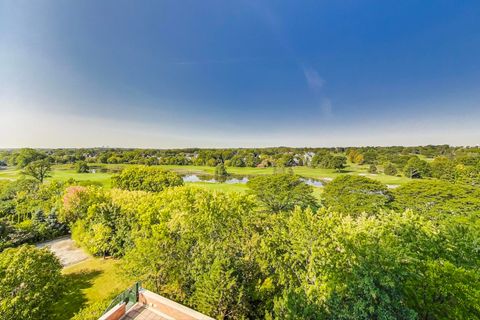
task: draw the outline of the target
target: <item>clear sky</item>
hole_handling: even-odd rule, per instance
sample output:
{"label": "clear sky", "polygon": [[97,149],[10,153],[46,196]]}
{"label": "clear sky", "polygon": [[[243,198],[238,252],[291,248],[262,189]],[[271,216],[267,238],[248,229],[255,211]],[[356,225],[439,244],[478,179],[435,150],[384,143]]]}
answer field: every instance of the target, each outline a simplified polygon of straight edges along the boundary
{"label": "clear sky", "polygon": [[0,147],[74,147],[99,146],[168,148],[173,147],[305,146],[404,145],[436,144],[475,145],[480,144],[480,1],[342,0],[271,0],[208,0],[96,1],[0,0]]}

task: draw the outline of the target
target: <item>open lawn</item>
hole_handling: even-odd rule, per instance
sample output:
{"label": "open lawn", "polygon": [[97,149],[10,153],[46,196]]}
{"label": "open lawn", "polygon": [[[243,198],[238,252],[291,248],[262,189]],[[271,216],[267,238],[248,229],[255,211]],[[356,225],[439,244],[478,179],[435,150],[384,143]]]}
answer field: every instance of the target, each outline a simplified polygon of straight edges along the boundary
{"label": "open lawn", "polygon": [[[298,167],[293,167],[294,173],[304,177],[319,179],[323,179],[325,178],[332,179],[340,175],[344,174],[363,175],[373,179],[378,180],[386,184],[401,184],[411,180],[405,177],[389,176],[382,173],[376,174],[372,174],[368,173],[369,165],[362,165],[350,164],[344,171],[339,173],[333,169],[312,168],[304,166]],[[214,174],[215,168],[206,166],[189,166],[167,165],[161,165],[160,167],[180,173],[185,173]],[[254,175],[273,174],[275,169],[271,167],[267,168],[235,167],[227,167],[227,171],[231,174],[240,175]]]}
{"label": "open lawn", "polygon": [[[65,181],[72,179],[79,181],[88,181],[99,184],[107,188],[111,187],[111,176],[116,172],[129,165],[127,164],[94,164],[97,169],[95,173],[77,173],[73,165],[54,165],[51,176],[48,180],[56,179],[55,180]],[[411,180],[405,177],[389,176],[381,173],[377,174],[372,174],[368,173],[368,165],[360,165],[350,164],[344,171],[339,173],[332,169],[327,169],[304,167],[294,167],[293,170],[298,175],[309,178],[322,179],[332,179],[343,174],[362,175],[383,182],[381,183],[396,185],[404,183]],[[215,168],[206,166],[190,166],[168,165],[162,165],[158,167],[177,172],[181,174],[214,174]],[[247,176],[273,174],[275,168],[228,167],[227,170],[230,174]],[[219,184],[200,182],[191,183],[203,188],[227,191],[237,191],[241,192],[245,190],[246,186],[239,184]],[[9,168],[9,169],[0,170],[0,179],[16,179],[22,175],[18,169]],[[109,172],[100,172],[102,168],[107,169]]]}
{"label": "open lawn", "polygon": [[192,183],[186,183],[186,185],[191,185],[196,187],[203,188],[209,190],[215,190],[227,192],[237,192],[241,193],[245,192],[248,188],[245,184],[234,184],[220,183],[198,182],[194,182]]}
{"label": "open lawn", "polygon": [[133,282],[123,276],[118,267],[122,261],[111,259],[91,258],[75,265],[64,268],[63,272],[66,282],[64,286],[66,292],[54,306],[54,310],[51,320],[64,320],[69,319],[82,308],[90,304],[112,298],[133,284]]}

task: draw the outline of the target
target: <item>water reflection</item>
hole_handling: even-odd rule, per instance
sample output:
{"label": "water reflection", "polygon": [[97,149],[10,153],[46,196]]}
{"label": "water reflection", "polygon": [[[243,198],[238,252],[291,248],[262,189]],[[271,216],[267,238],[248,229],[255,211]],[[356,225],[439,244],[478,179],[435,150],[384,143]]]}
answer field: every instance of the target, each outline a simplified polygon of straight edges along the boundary
{"label": "water reflection", "polygon": [[308,185],[310,185],[316,187],[323,187],[323,183],[321,181],[310,178],[299,178]]}
{"label": "water reflection", "polygon": [[189,174],[182,177],[183,181],[192,183],[197,182],[217,183],[238,184],[245,184],[249,181],[248,177],[242,176],[229,176],[225,177],[219,176],[203,175],[193,174]]}
{"label": "water reflection", "polygon": [[[240,184],[246,184],[250,179],[246,176],[230,175],[231,176],[222,177],[209,175],[191,174],[187,174],[182,177],[184,182],[189,183],[201,182],[214,183]],[[319,180],[311,178],[299,178],[308,185],[316,187],[322,187],[323,183]]]}

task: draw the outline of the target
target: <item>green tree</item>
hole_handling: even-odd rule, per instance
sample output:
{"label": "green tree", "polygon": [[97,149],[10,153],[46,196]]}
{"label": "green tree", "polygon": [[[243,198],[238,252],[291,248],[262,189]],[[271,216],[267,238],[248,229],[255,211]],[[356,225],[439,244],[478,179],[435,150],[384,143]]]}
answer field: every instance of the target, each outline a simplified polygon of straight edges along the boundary
{"label": "green tree", "polygon": [[455,163],[446,157],[436,157],[431,163],[431,169],[432,177],[439,179],[451,181],[455,181]]}
{"label": "green tree", "polygon": [[[150,210],[140,213],[144,220],[150,223],[141,224],[140,236],[136,238],[136,244],[125,255],[122,268],[131,276],[142,281],[145,286],[168,297],[219,318],[223,317],[233,319],[262,318],[263,309],[259,305],[254,291],[260,277],[255,254],[259,245],[259,236],[257,232],[268,219],[268,215],[260,214],[255,208],[253,197],[236,193],[228,194],[217,192],[210,192],[196,188],[183,187],[174,189],[169,189],[152,197],[144,207]],[[142,202],[137,197],[134,203]]]}
{"label": "green tree", "polygon": [[392,162],[387,162],[384,166],[384,174],[392,176],[395,176],[397,173],[397,169],[394,164],[390,163]]}
{"label": "green tree", "polygon": [[87,163],[88,162],[83,161],[79,161],[78,163],[77,161],[76,169],[77,173],[88,173],[89,171],[89,167]]}
{"label": "green tree", "polygon": [[14,161],[16,165],[20,168],[25,168],[29,163],[40,160],[47,158],[45,154],[34,149],[29,148],[25,148],[20,150],[16,155],[15,153]]}
{"label": "green tree", "polygon": [[363,153],[364,159],[364,163],[368,164],[372,164],[376,163],[377,158],[378,156],[377,151],[374,150],[374,149],[370,149]]}
{"label": "green tree", "polygon": [[377,168],[375,164],[370,164],[368,172],[374,174],[378,173],[377,172]]}
{"label": "green tree", "polygon": [[466,215],[476,212],[480,212],[480,189],[471,186],[459,184],[454,184],[446,181],[434,180],[411,181],[393,190],[395,201],[391,204],[395,209],[400,210],[410,209],[417,212],[428,213],[433,217],[437,218],[441,215]]}
{"label": "green tree", "polygon": [[211,269],[201,275],[196,283],[197,288],[194,294],[191,298],[192,303],[198,310],[218,319],[241,319],[243,315],[249,312],[245,309],[248,305],[248,298],[242,284],[239,280],[237,274],[239,270],[236,266],[232,265],[230,259],[226,258],[222,259],[220,253],[216,259],[212,262]]}
{"label": "green tree", "polygon": [[479,164],[473,166],[471,165],[464,165],[460,164],[456,165],[455,170],[455,182],[458,183],[466,184],[472,186],[480,186],[480,163],[477,163]]}
{"label": "green tree", "polygon": [[387,187],[379,181],[361,176],[343,175],[336,178],[325,186],[323,194],[322,194],[325,205],[335,211],[345,214],[359,214],[363,212],[374,214],[383,208],[387,208],[392,199],[392,197]]}
{"label": "green tree", "polygon": [[384,235],[395,230],[384,230],[383,219],[362,217],[356,220],[324,209],[317,212],[296,209],[292,214],[280,217],[262,241],[262,253],[267,274],[275,280],[277,292],[272,317],[276,319],[415,319],[415,312],[406,305],[407,300],[402,290],[403,265],[399,263],[404,258],[403,251],[392,249],[391,238]]}
{"label": "green tree", "polygon": [[177,173],[170,171],[164,170],[160,168],[143,166],[127,167],[119,174],[112,177],[112,185],[117,188],[128,190],[139,190],[155,192],[159,192],[169,187],[179,186],[183,185],[183,180]]}
{"label": "green tree", "polygon": [[288,174],[279,174],[258,176],[253,178],[248,181],[249,193],[254,195],[258,200],[262,204],[266,207],[269,212],[276,213],[291,210],[296,206],[304,207],[316,207],[317,205],[315,198],[313,195],[313,187],[308,185],[295,175],[286,173]]}
{"label": "green tree", "polygon": [[25,166],[22,172],[22,174],[30,176],[36,179],[42,184],[45,178],[50,176],[51,168],[51,164],[49,160],[48,159],[44,159],[42,160],[38,160],[31,162]]}
{"label": "green tree", "polygon": [[137,218],[122,211],[121,207],[113,202],[111,198],[108,198],[102,202],[95,203],[89,206],[87,210],[87,215],[82,219],[77,220],[72,227],[72,237],[89,252],[94,255],[105,256],[109,255],[117,257],[123,255],[133,244],[133,239],[132,228],[137,226]]}
{"label": "green tree", "polygon": [[223,177],[228,176],[228,173],[226,169],[224,164],[223,163],[219,163],[215,168],[215,176],[219,177]]}
{"label": "green tree", "polygon": [[7,320],[13,320],[22,319],[27,320],[48,319],[51,311],[51,306],[58,298],[61,293],[61,265],[57,258],[50,252],[46,249],[39,249],[32,246],[25,245],[20,247],[7,249],[0,253],[0,310],[1,318]]}
{"label": "green tree", "polygon": [[429,163],[417,157],[412,157],[407,163],[403,171],[405,176],[412,179],[419,178],[423,178],[431,176],[431,169]]}
{"label": "green tree", "polygon": [[337,172],[341,172],[346,166],[346,157],[341,155],[336,155],[332,158],[331,163],[331,168],[335,169]]}

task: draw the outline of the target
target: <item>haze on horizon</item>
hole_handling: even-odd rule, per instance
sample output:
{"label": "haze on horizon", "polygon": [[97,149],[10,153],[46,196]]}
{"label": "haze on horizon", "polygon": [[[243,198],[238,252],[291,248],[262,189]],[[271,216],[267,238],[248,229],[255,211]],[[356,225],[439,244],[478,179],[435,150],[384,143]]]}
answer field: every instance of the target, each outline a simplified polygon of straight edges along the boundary
{"label": "haze on horizon", "polygon": [[154,148],[209,147],[419,145],[433,144],[478,145],[480,136],[480,1],[313,1],[193,1],[80,1],[72,2],[52,1],[0,0],[0,148],[23,147],[150,147]]}

